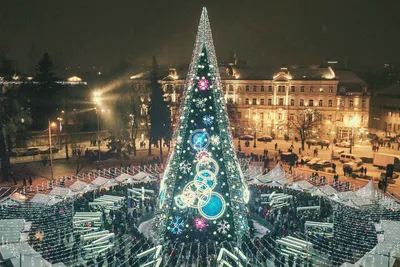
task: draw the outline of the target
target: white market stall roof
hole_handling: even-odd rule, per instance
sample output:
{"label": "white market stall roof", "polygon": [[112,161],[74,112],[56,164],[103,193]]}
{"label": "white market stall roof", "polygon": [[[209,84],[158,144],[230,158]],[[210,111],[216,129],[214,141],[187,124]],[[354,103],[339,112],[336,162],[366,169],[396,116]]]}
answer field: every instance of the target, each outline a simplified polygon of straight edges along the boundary
{"label": "white market stall roof", "polygon": [[131,178],[133,178],[133,175],[132,175],[125,173],[123,173],[121,174],[115,178],[115,180],[122,183],[123,182]]}
{"label": "white market stall roof", "polygon": [[113,179],[109,179],[99,176],[94,180],[90,183],[92,184],[99,187],[101,186],[105,187],[109,187],[118,185],[118,183]]}
{"label": "white market stall roof", "polygon": [[339,267],[355,267],[355,265],[351,263],[347,262],[345,262]]}
{"label": "white market stall roof", "polygon": [[59,196],[59,197],[63,198],[68,197],[72,197],[78,194],[78,193],[73,191],[69,188],[58,187],[54,187],[50,192],[49,195]]}
{"label": "white market stall roof", "polygon": [[370,180],[366,185],[355,192],[356,195],[360,197],[374,198],[374,199],[380,196],[381,195],[381,191],[377,189],[372,180]]}
{"label": "white market stall roof", "polygon": [[150,174],[145,172],[140,172],[136,174],[132,177],[136,180],[139,181],[145,181],[143,180],[150,181],[156,181],[157,179],[157,178]]}
{"label": "white market stall roof", "polygon": [[286,182],[286,174],[284,171],[281,167],[279,163],[275,166],[275,167],[266,174],[261,176],[258,178],[261,182],[266,183],[273,181],[277,182],[281,184],[285,184]]}
{"label": "white market stall roof", "polygon": [[318,189],[322,191],[325,195],[329,196],[337,193],[338,191],[336,189],[329,185],[324,185],[318,188]]}
{"label": "white market stall roof", "polygon": [[74,191],[80,192],[84,192],[91,191],[97,188],[96,186],[89,184],[86,183],[78,180],[68,188],[72,189]]}
{"label": "white market stall roof", "polygon": [[32,224],[31,222],[27,222],[26,223],[24,219],[8,219],[4,220],[0,220],[0,240],[2,240],[6,242],[7,243],[15,243],[19,242],[26,241]]}
{"label": "white market stall roof", "polygon": [[314,188],[314,185],[313,185],[307,181],[306,180],[302,180],[294,183],[296,184],[302,188],[302,189],[306,190],[310,190]]}
{"label": "white market stall roof", "polygon": [[53,195],[42,194],[38,193],[30,200],[31,203],[44,204],[50,206],[54,205],[62,201],[62,199],[57,197]]}
{"label": "white market stall roof", "polygon": [[9,266],[20,266],[20,261],[19,257],[22,253],[24,259],[21,267],[44,266],[51,266],[51,264],[42,258],[42,256],[26,243],[16,243],[10,244],[0,246],[0,254],[2,259],[9,262]]}

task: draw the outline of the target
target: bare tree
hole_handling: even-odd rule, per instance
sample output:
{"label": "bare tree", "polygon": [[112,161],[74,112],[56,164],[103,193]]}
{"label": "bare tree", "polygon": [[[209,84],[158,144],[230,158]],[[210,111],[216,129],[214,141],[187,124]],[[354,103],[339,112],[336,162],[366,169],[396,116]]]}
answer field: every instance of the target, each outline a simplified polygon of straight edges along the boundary
{"label": "bare tree", "polygon": [[321,115],[318,111],[310,109],[297,109],[292,113],[288,119],[288,128],[293,130],[296,134],[297,133],[300,139],[302,147],[303,151],[306,139],[312,137],[312,133],[320,128],[322,122]]}

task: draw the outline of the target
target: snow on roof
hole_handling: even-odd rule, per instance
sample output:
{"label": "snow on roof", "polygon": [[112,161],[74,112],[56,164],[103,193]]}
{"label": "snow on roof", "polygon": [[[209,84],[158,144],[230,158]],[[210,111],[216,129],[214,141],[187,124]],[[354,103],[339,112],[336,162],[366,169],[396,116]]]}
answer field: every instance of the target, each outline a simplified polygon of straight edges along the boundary
{"label": "snow on roof", "polygon": [[38,193],[30,200],[31,203],[44,204],[51,206],[58,203],[62,201],[62,199],[57,197],[53,195],[42,194]]}
{"label": "snow on roof", "polygon": [[128,173],[123,173],[121,174],[117,177],[114,179],[119,182],[123,182],[128,179],[131,178],[133,178],[133,175],[127,174]]}
{"label": "snow on roof", "polygon": [[90,183],[97,186],[102,186],[108,182],[110,180],[108,179],[100,176],[98,177]]}
{"label": "snow on roof", "polygon": [[62,197],[62,198],[67,197],[72,197],[79,193],[70,190],[72,189],[69,188],[55,187],[50,191],[49,195],[52,195]]}
{"label": "snow on roof", "polygon": [[137,173],[137,174],[133,176],[133,178],[139,181],[140,180],[145,180],[143,179],[147,178],[155,180],[157,179],[152,175],[148,173],[144,172],[141,172]]}

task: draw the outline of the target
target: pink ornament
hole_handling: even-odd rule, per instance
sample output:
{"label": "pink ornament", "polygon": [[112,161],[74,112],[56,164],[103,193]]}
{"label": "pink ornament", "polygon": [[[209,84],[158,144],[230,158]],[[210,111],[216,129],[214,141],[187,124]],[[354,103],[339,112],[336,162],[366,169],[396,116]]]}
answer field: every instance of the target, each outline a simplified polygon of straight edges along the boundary
{"label": "pink ornament", "polygon": [[194,221],[194,227],[198,230],[202,230],[207,226],[206,221],[204,218],[195,218]]}
{"label": "pink ornament", "polygon": [[202,150],[204,151],[200,151],[197,155],[197,159],[200,160],[204,158],[210,158],[210,153],[208,151]]}
{"label": "pink ornament", "polygon": [[208,89],[209,87],[209,81],[203,77],[198,81],[197,87],[198,85],[198,89],[203,91]]}

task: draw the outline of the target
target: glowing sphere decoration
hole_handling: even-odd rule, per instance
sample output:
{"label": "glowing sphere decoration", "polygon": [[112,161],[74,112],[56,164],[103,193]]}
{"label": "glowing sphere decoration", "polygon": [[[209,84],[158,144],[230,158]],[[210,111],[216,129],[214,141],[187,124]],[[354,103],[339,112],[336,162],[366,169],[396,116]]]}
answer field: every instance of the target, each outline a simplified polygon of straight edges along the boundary
{"label": "glowing sphere decoration", "polygon": [[207,227],[206,220],[203,218],[195,218],[194,221],[194,226],[196,229],[201,231],[202,230]]}
{"label": "glowing sphere decoration", "polygon": [[223,215],[225,211],[226,207],[226,204],[224,199],[219,193],[213,192],[211,195],[210,199],[207,203],[206,205],[201,208],[199,208],[199,211],[203,218],[205,218],[209,220],[213,220],[217,219]]}
{"label": "glowing sphere decoration", "polygon": [[211,157],[210,152],[206,151],[207,150],[203,150],[199,152],[196,156],[198,160],[202,160],[204,158],[209,158]]}
{"label": "glowing sphere decoration", "polygon": [[194,149],[199,150],[203,149],[208,147],[210,142],[209,134],[206,132],[202,130],[198,129],[198,130],[193,131],[189,138],[190,138],[190,144]]}
{"label": "glowing sphere decoration", "polygon": [[198,81],[197,85],[198,89],[202,91],[208,90],[209,86],[209,81],[204,77],[203,77]]}

